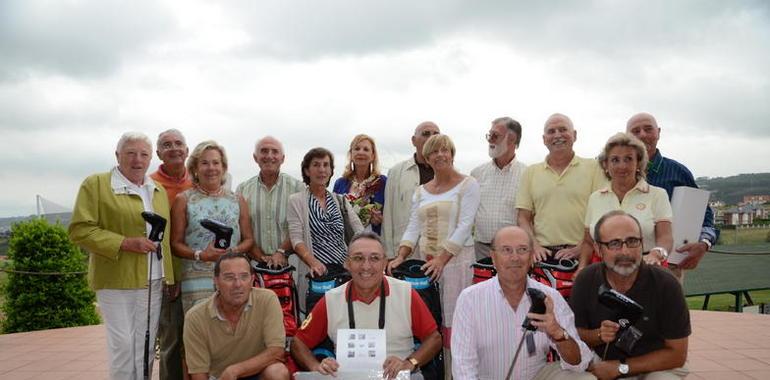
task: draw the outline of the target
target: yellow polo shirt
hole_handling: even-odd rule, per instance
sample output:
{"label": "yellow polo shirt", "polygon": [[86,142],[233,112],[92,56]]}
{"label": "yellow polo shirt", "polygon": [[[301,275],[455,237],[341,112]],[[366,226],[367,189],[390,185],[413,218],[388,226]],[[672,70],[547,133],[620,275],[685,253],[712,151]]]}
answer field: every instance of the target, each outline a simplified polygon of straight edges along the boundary
{"label": "yellow polo shirt", "polygon": [[644,179],[640,179],[634,188],[627,192],[621,202],[609,186],[592,193],[589,199],[585,220],[585,227],[590,229],[591,236],[593,237],[596,222],[607,212],[615,210],[622,210],[635,217],[641,225],[643,238],[643,251],[647,252],[657,246],[655,236],[655,223],[672,220],[672,209],[666,191],[661,188],[649,185]]}
{"label": "yellow polo shirt", "polygon": [[568,244],[576,245],[582,240],[584,233],[584,221],[587,202],[591,193],[606,185],[607,181],[598,162],[594,159],[582,158],[575,155],[564,171],[560,174],[543,162],[528,167],[523,176],[516,199],[516,208],[528,210],[534,213],[534,223],[535,237],[541,246],[548,246]]}

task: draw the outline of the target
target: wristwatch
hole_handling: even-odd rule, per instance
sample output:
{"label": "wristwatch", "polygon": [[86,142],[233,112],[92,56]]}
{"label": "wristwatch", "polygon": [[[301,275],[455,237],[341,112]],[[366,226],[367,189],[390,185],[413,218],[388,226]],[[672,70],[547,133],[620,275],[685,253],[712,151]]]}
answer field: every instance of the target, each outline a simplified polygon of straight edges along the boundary
{"label": "wristwatch", "polygon": [[703,238],[699,241],[705,243],[707,246],[707,250],[710,250],[712,248],[712,244],[710,240],[707,238]]}
{"label": "wristwatch", "polygon": [[620,363],[618,367],[618,372],[622,375],[626,375],[630,372],[630,368],[628,364],[626,364],[626,362],[625,358],[621,358],[620,361]]}
{"label": "wristwatch", "polygon": [[658,250],[659,254],[660,252],[661,261],[665,261],[668,257],[668,252],[665,248],[661,247],[656,247],[651,250]]}
{"label": "wristwatch", "polygon": [[275,251],[278,253],[282,255],[287,258],[288,258],[289,254],[288,256],[286,252],[283,248],[279,248]]}
{"label": "wristwatch", "polygon": [[196,262],[201,261],[201,255],[202,251],[201,250],[198,250],[194,251],[194,258]]}
{"label": "wristwatch", "polygon": [[558,339],[554,339],[553,341],[557,343],[563,342],[568,340],[570,339],[570,335],[568,334],[567,330],[562,328],[562,337]]}
{"label": "wristwatch", "polygon": [[413,371],[416,371],[419,367],[419,363],[417,359],[413,357],[409,357],[408,359],[407,357],[407,361],[411,363],[414,367]]}

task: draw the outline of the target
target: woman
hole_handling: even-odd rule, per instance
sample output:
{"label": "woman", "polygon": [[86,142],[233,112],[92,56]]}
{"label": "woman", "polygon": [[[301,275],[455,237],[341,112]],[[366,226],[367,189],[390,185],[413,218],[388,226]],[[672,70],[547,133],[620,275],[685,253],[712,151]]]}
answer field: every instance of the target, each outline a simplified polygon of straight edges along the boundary
{"label": "woman", "polygon": [[[355,233],[362,231],[363,227],[348,201],[343,201],[344,205],[340,203],[340,199],[327,190],[334,168],[333,155],[325,148],[313,148],[304,156],[301,166],[302,178],[307,187],[303,191],[290,195],[287,213],[287,220],[289,227],[289,233],[293,249],[304,264],[298,268],[298,275],[300,279],[309,272],[315,275],[323,275],[330,264],[342,265],[347,257],[347,243],[345,239],[345,221],[340,207],[345,207],[348,226]],[[299,295],[304,298],[307,287],[307,281],[299,281]],[[306,300],[300,299],[300,305],[304,305]]]}
{"label": "woman", "polygon": [[375,142],[369,135],[359,134],[352,140],[348,153],[348,163],[341,178],[336,180],[333,189],[334,193],[344,195],[352,205],[364,227],[379,234],[381,233],[382,213],[385,196],[385,188],[387,177],[380,174],[378,163],[378,156]]}
{"label": "woman", "polygon": [[[149,331],[149,340],[154,342],[160,313],[162,282],[174,284],[172,264],[169,252],[168,239],[163,239],[159,247],[164,255],[159,259],[155,253],[157,244],[147,238],[148,228],[141,215],[142,211],[151,211],[168,220],[169,214],[168,200],[164,188],[152,180],[146,173],[153,155],[152,143],[146,135],[136,132],[127,132],[120,137],[115,152],[118,164],[107,172],[92,175],[85,179],[78,193],[69,228],[69,236],[72,241],[90,253],[89,258],[88,280],[95,292],[101,315],[105,324],[111,378],[140,378],[147,364],[151,372],[154,351],[149,356],[149,364],[144,361],[145,334]],[[150,327],[147,326],[148,312],[149,305]],[[167,224],[164,235],[169,232]],[[148,292],[151,300],[148,306]]]}
{"label": "woman", "polygon": [[[461,174],[454,169],[453,162],[456,147],[447,135],[434,135],[427,140],[423,148],[423,155],[434,171],[434,179],[416,189],[413,198],[410,220],[399,247],[397,256],[389,265],[389,271],[397,267],[412,254],[415,244],[419,241],[420,259],[427,261],[422,269],[434,280],[440,280],[443,327],[445,337],[449,337],[451,333],[451,322],[456,300],[462,290],[472,283],[472,266],[475,256],[471,234],[474,218],[480,202],[480,187],[474,178]],[[445,344],[450,340],[445,338]]]}
{"label": "woman", "polygon": [[[195,304],[204,300],[214,292],[213,277],[214,262],[222,255],[229,251],[234,252],[249,252],[253,242],[247,205],[244,199],[230,191],[224,186],[228,164],[224,148],[213,141],[203,141],[193,150],[187,162],[187,169],[192,176],[193,188],[187,190],[177,196],[171,210],[172,223],[171,234],[171,242],[173,254],[183,259],[182,278],[181,282],[182,302],[185,313]],[[213,219],[234,229],[228,250],[215,248],[213,244],[214,234],[201,226],[200,221],[204,219]]]}
{"label": "woman", "polygon": [[640,222],[642,233],[643,258],[646,264],[661,265],[667,259],[668,253],[672,248],[673,240],[671,225],[672,210],[665,190],[648,184],[645,179],[648,160],[646,149],[643,143],[631,134],[618,133],[608,140],[599,159],[607,177],[610,181],[610,185],[593,193],[589,198],[585,220],[585,235],[581,247],[580,270],[592,261],[594,226],[601,216],[612,210],[623,210],[634,216]]}

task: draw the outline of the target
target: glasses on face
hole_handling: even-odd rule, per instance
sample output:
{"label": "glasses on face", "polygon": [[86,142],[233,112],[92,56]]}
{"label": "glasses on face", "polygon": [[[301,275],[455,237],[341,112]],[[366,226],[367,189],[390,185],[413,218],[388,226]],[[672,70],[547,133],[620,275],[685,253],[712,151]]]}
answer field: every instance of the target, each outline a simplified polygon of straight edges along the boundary
{"label": "glasses on face", "polygon": [[230,273],[222,275],[222,280],[228,283],[233,283],[237,280],[241,282],[246,282],[250,281],[251,277],[251,273],[245,273],[235,274]]}
{"label": "glasses on face", "polygon": [[499,134],[496,132],[490,132],[485,135],[485,137],[489,142],[495,141],[500,137],[504,136],[503,134]]}
{"label": "glasses on face", "polygon": [[423,131],[419,134],[423,137],[429,137],[431,136],[440,134],[440,132],[436,131],[432,131],[427,130]]}
{"label": "glasses on face", "polygon": [[492,250],[502,254],[504,256],[512,256],[514,253],[521,256],[528,255],[531,251],[529,246],[524,245],[516,247],[508,246],[492,247]]}
{"label": "glasses on face", "polygon": [[642,243],[642,239],[637,237],[629,237],[624,240],[618,239],[614,239],[607,242],[598,241],[596,242],[606,247],[611,250],[617,250],[621,249],[624,244],[629,248],[636,248],[640,247]]}
{"label": "glasses on face", "polygon": [[162,143],[160,147],[165,150],[167,149],[178,148],[183,148],[186,146],[184,142],[180,141],[167,141],[163,143]]}
{"label": "glasses on face", "polygon": [[367,261],[371,264],[375,265],[381,263],[384,259],[384,257],[380,255],[373,255],[366,257],[368,256],[360,255],[354,255],[349,257],[352,263],[358,265],[362,264]]}

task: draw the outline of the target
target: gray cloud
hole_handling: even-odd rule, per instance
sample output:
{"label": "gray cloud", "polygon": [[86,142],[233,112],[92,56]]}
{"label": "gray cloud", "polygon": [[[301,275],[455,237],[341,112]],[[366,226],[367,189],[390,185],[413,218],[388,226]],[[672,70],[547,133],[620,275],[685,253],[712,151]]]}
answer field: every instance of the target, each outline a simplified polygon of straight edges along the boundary
{"label": "gray cloud", "polygon": [[3,58],[0,62],[0,80],[23,80],[31,72],[41,72],[88,78],[101,77],[113,73],[127,55],[138,50],[158,39],[173,28],[173,20],[164,8],[149,0],[133,1],[110,0],[89,2],[76,2],[10,0],[0,2],[0,48]]}

